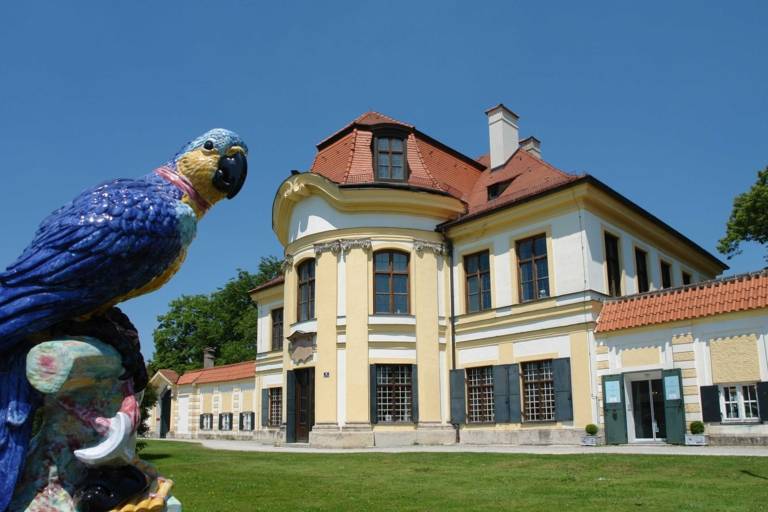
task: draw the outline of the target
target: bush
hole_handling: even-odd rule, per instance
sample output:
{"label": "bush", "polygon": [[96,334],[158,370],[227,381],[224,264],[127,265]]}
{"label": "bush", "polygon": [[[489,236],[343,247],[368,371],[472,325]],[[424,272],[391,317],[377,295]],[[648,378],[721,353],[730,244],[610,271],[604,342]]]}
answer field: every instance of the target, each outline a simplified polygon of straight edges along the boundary
{"label": "bush", "polygon": [[599,429],[597,425],[593,424],[587,424],[585,428],[587,435],[593,436],[597,434]]}
{"label": "bush", "polygon": [[690,425],[690,430],[691,434],[695,435],[699,435],[704,433],[705,429],[705,426],[703,422],[699,421],[693,421]]}

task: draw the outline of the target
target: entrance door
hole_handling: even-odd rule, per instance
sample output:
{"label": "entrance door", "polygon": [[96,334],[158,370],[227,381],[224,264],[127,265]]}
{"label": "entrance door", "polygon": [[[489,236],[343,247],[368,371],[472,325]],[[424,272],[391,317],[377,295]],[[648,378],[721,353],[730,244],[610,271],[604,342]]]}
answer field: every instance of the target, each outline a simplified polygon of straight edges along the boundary
{"label": "entrance door", "polygon": [[171,390],[167,389],[162,394],[160,401],[160,427],[159,434],[160,438],[166,438],[167,434],[170,429],[171,401]]}
{"label": "entrance door", "polygon": [[666,426],[662,379],[649,379],[647,380],[633,380],[631,383],[632,411],[634,423],[634,437],[636,441],[650,441],[663,440],[666,436]]}
{"label": "entrance door", "polygon": [[314,423],[314,368],[295,370],[295,438],[296,442],[308,442],[309,438],[309,432]]}
{"label": "entrance door", "polygon": [[627,425],[625,412],[624,391],[624,378],[622,374],[617,375],[607,375],[603,376],[603,396],[604,410],[605,436],[607,444],[622,444],[627,443]]}
{"label": "entrance door", "polygon": [[176,432],[178,434],[189,434],[189,424],[188,420],[189,408],[189,395],[178,396],[178,404]]}

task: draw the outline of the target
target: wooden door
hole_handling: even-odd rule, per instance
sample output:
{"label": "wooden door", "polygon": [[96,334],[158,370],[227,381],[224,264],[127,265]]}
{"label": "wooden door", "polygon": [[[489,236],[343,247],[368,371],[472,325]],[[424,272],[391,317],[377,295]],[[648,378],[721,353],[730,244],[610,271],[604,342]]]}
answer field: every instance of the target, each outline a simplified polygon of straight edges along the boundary
{"label": "wooden door", "polygon": [[309,433],[314,423],[314,368],[295,371],[295,378],[295,438],[296,442],[308,442],[309,438]]}

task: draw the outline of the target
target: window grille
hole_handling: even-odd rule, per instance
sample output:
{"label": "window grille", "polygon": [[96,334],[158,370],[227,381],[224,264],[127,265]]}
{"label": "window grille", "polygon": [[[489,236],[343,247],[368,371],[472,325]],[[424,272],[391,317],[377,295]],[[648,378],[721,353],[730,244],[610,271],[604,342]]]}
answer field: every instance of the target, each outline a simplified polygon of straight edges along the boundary
{"label": "window grille", "polygon": [[486,367],[470,368],[466,369],[468,408],[467,422],[471,423],[495,422],[493,388],[494,384],[492,367],[488,366]]}
{"label": "window grille", "polygon": [[555,403],[552,366],[552,362],[549,360],[525,363],[522,366],[524,399],[524,417],[526,421],[536,422],[537,421],[555,421]]}
{"label": "window grille", "polygon": [[269,414],[268,423],[270,427],[279,427],[281,423],[282,401],[282,388],[278,387],[269,389]]}
{"label": "window grille", "polygon": [[380,422],[413,422],[412,410],[413,406],[412,385],[412,365],[376,365],[376,395],[377,417]]}

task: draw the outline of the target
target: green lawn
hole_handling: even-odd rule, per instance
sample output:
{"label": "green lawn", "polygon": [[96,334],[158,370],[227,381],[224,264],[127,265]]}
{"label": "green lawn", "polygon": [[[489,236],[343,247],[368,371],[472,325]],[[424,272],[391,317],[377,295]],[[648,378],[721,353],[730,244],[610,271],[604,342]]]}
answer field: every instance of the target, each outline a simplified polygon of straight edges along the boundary
{"label": "green lawn", "polygon": [[150,441],[141,456],[159,467],[161,472],[175,481],[174,493],[182,502],[185,512],[310,510],[315,511],[393,511],[503,510],[563,512],[578,511],[761,511],[768,510],[768,458],[748,457],[648,456],[594,454],[565,456],[467,453],[343,454],[262,453],[209,450],[195,444]]}

